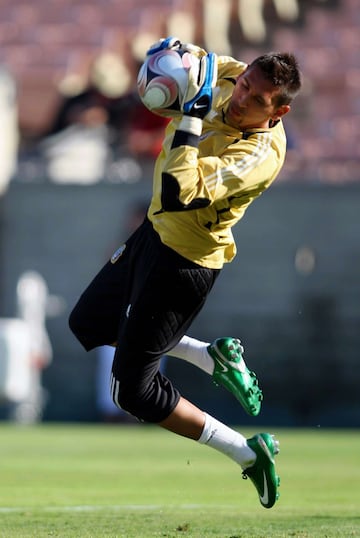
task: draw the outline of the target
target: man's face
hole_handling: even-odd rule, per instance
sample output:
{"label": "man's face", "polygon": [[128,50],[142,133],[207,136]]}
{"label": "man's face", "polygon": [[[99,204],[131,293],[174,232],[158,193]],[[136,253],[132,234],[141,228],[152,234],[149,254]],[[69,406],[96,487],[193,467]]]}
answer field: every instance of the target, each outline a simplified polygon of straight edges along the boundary
{"label": "man's face", "polygon": [[227,109],[225,113],[225,122],[229,125],[241,131],[254,128],[268,128],[270,119],[275,121],[279,119],[290,110],[290,105],[283,105],[279,106],[275,105],[275,99],[280,90],[266,79],[257,65],[246,69],[238,78],[231,98]]}

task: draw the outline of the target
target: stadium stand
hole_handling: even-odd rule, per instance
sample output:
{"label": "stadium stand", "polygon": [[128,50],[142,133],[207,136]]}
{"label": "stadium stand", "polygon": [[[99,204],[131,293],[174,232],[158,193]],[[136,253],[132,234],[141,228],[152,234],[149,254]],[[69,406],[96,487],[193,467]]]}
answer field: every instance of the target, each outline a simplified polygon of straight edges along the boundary
{"label": "stadium stand", "polygon": [[[178,30],[179,37],[185,40],[191,39],[212,48],[211,34],[206,26],[211,20],[210,7],[228,5],[229,20],[222,23],[223,32],[227,32],[227,52],[248,61],[256,54],[269,49],[295,50],[300,60],[305,80],[305,89],[286,125],[289,131],[290,145],[289,159],[281,176],[283,180],[305,179],[323,182],[345,182],[358,179],[358,160],[360,67],[358,52],[360,41],[359,27],[360,17],[357,0],[310,0],[285,2],[266,0],[256,2],[258,18],[266,24],[263,37],[251,42],[251,28],[239,19],[239,14],[246,4],[246,0],[229,0],[185,2],[174,0],[123,0],[119,2],[112,0],[34,0],[31,4],[1,0],[0,5],[0,62],[10,70],[17,84],[20,132],[24,138],[40,137],[48,128],[59,104],[58,86],[63,77],[73,70],[87,70],[96,55],[107,50],[126,56],[125,60],[134,73],[139,59],[139,47],[135,55],[134,44],[140,45],[140,55],[151,39]],[[213,46],[218,47],[219,35]],[[253,16],[253,24],[260,24]]]}

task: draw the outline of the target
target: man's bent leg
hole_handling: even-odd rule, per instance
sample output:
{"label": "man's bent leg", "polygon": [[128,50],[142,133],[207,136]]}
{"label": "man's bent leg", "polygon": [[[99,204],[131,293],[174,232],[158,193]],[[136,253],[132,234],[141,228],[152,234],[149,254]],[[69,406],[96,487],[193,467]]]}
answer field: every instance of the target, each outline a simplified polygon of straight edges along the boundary
{"label": "man's bent leg", "polygon": [[181,397],[175,409],[166,419],[159,423],[160,426],[174,433],[195,440],[199,440],[204,428],[205,422],[205,414],[200,409],[184,398]]}
{"label": "man's bent leg", "polygon": [[234,395],[244,408],[248,414],[255,416],[259,414],[263,397],[261,389],[259,387],[256,374],[248,369],[244,360],[243,355],[244,350],[239,340],[235,338],[229,337],[218,338],[211,344],[184,335],[175,347],[168,352],[168,355],[177,357],[193,364],[212,376],[215,384],[224,386],[228,390]]}
{"label": "man's bent leg", "polygon": [[279,452],[278,443],[270,434],[264,433],[258,434],[248,440],[242,435],[199,409],[181,396],[173,412],[164,420],[159,423],[160,426],[173,432],[207,445],[226,455],[240,465],[243,470],[243,478],[250,478],[257,490],[260,502],[265,508],[271,508],[279,497],[278,488],[280,481],[275,469],[274,456]]}

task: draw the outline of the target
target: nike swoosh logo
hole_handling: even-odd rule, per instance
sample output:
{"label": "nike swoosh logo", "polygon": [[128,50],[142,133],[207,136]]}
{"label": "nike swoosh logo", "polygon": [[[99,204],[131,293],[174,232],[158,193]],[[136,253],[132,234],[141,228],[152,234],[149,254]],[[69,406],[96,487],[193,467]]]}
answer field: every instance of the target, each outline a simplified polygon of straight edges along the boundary
{"label": "nike swoosh logo", "polygon": [[206,108],[208,106],[205,104],[195,103],[193,107],[193,108],[198,109]]}
{"label": "nike swoosh logo", "polygon": [[[226,360],[226,364],[228,365],[235,370],[236,370],[241,373],[245,373],[246,369],[245,364],[243,360],[238,363],[232,361]],[[226,373],[229,369],[224,363],[222,360],[216,357],[215,359],[218,364],[222,369],[222,372]]]}
{"label": "nike swoosh logo", "polygon": [[268,504],[269,500],[268,492],[268,488],[265,471],[263,471],[263,479],[264,483],[263,488],[263,494],[259,496],[262,503],[266,505]]}
{"label": "nike swoosh logo", "polygon": [[215,358],[215,359],[217,363],[221,368],[223,373],[226,373],[228,371],[228,367],[220,360],[216,357]]}

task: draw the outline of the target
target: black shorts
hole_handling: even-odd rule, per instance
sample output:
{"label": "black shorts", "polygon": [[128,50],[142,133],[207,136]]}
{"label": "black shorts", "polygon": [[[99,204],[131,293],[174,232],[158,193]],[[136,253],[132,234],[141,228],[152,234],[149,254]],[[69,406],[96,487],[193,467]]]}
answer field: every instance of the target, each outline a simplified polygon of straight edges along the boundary
{"label": "black shorts", "polygon": [[[101,345],[117,343],[113,367],[113,375],[123,383],[142,385],[142,391],[151,383],[155,376],[160,375],[158,371],[160,357],[174,347],[185,333],[204,304],[220,270],[204,268],[184,258],[163,244],[149,221],[145,221],[96,276],[82,295],[70,316],[70,327],[84,347],[89,350]],[[168,396],[161,405],[155,421],[160,421],[170,413],[178,398],[178,394],[171,387]],[[163,390],[161,382],[159,392]]]}

